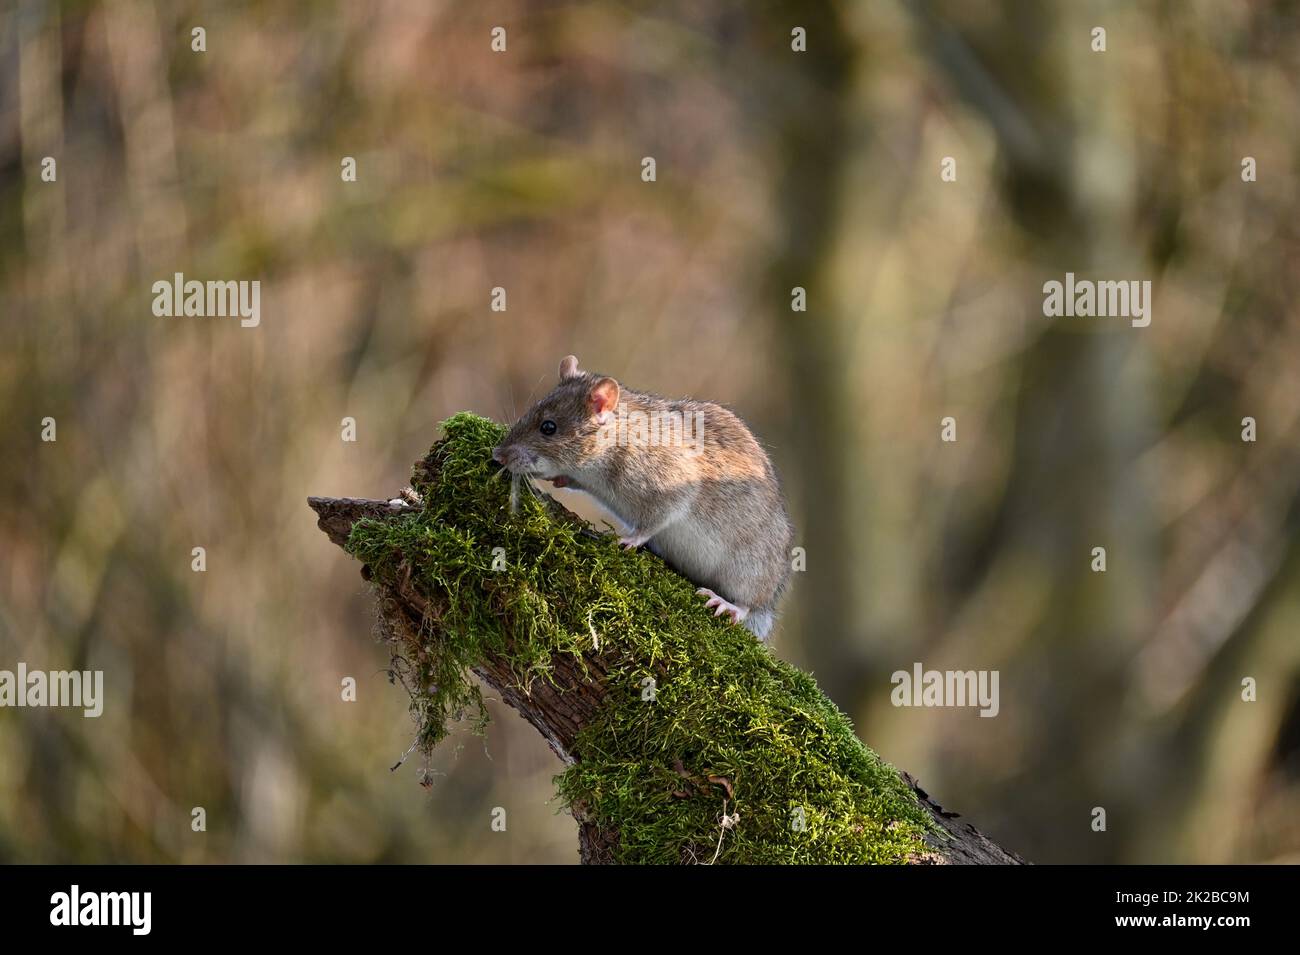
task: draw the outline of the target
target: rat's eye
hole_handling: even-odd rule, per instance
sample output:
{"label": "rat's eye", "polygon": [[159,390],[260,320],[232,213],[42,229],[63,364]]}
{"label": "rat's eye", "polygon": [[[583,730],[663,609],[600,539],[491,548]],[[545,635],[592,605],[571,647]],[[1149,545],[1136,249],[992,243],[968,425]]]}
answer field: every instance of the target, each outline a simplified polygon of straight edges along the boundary
{"label": "rat's eye", "polygon": [[557,429],[556,423],[552,420],[547,419],[540,424],[540,430],[543,435],[550,436],[555,434]]}

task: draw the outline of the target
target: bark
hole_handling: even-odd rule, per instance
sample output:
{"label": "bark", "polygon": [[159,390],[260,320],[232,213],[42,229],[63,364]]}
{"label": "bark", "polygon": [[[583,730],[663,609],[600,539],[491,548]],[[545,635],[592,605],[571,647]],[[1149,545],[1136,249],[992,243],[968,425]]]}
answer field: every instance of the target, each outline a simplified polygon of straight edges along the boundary
{"label": "bark", "polygon": [[[504,662],[488,659],[474,672],[541,733],[557,756],[568,764],[581,758],[574,748],[580,728],[606,705],[602,676],[610,663],[609,649],[585,653],[585,667],[575,657],[557,657],[554,661],[553,682],[536,681],[526,695],[515,682]],[[948,838],[936,835],[929,838],[933,851],[917,863],[996,864],[1021,864],[1025,861],[1014,853],[1000,847],[954,813],[947,812],[924,791],[909,774],[902,774],[919,800]],[[318,516],[318,525],[334,543],[344,548],[352,525],[361,518],[395,518],[408,510],[409,505],[377,500],[312,497],[307,502]],[[407,579],[379,585],[380,612],[387,625],[402,633],[415,633],[438,613]],[[581,807],[574,807],[579,827],[579,848],[582,862],[590,864],[612,862],[618,832],[603,830],[583,816]],[[362,577],[371,580],[368,567],[362,566]]]}

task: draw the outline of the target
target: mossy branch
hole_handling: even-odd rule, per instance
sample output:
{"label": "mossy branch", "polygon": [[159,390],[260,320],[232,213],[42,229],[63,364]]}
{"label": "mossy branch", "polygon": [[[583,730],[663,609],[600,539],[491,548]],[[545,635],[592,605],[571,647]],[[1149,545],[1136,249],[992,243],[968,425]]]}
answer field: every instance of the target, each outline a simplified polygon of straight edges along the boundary
{"label": "mossy branch", "polygon": [[556,779],[560,794],[578,822],[583,862],[872,863],[1018,863],[1023,861],[934,803],[909,777],[884,763],[857,739],[847,718],[818,690],[811,677],[785,664],[746,630],[711,618],[688,583],[647,552],[627,553],[547,498],[519,492],[489,459],[502,426],[464,413],[444,423],[446,435],[415,468],[412,482],[421,502],[415,506],[368,500],[309,498],[322,531],[363,563],[362,574],[375,585],[383,627],[393,650],[393,673],[409,691],[420,745],[427,753],[462,718],[486,719],[474,673],[535,726],[568,768]]}

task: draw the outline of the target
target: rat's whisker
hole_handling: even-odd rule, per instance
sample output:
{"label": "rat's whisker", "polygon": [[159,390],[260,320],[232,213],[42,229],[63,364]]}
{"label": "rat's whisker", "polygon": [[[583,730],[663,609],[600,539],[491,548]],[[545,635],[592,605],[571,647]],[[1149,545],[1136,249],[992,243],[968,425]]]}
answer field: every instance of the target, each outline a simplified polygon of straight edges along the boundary
{"label": "rat's whisker", "polygon": [[510,496],[510,514],[517,514],[519,507],[519,489],[521,481],[521,476],[512,472]]}
{"label": "rat's whisker", "polygon": [[545,379],[546,375],[545,372],[538,380],[530,390],[527,401],[527,406],[531,406],[532,399],[538,385]]}
{"label": "rat's whisker", "polygon": [[536,484],[532,475],[528,475],[527,486],[532,496],[539,501],[544,501],[546,497],[545,492],[540,489]]}

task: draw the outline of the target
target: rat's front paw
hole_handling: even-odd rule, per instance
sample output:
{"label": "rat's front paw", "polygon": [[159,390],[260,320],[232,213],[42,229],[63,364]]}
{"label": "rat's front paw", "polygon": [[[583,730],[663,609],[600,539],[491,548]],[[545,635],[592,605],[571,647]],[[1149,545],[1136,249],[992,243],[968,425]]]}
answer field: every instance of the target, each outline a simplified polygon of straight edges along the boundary
{"label": "rat's front paw", "polygon": [[649,538],[645,536],[634,535],[624,536],[619,538],[619,542],[627,551],[635,550],[646,543]]}
{"label": "rat's front paw", "polygon": [[736,605],[726,600],[708,588],[701,587],[697,590],[697,594],[706,597],[706,609],[716,608],[714,616],[728,615],[733,623],[739,624],[749,615],[749,608]]}

